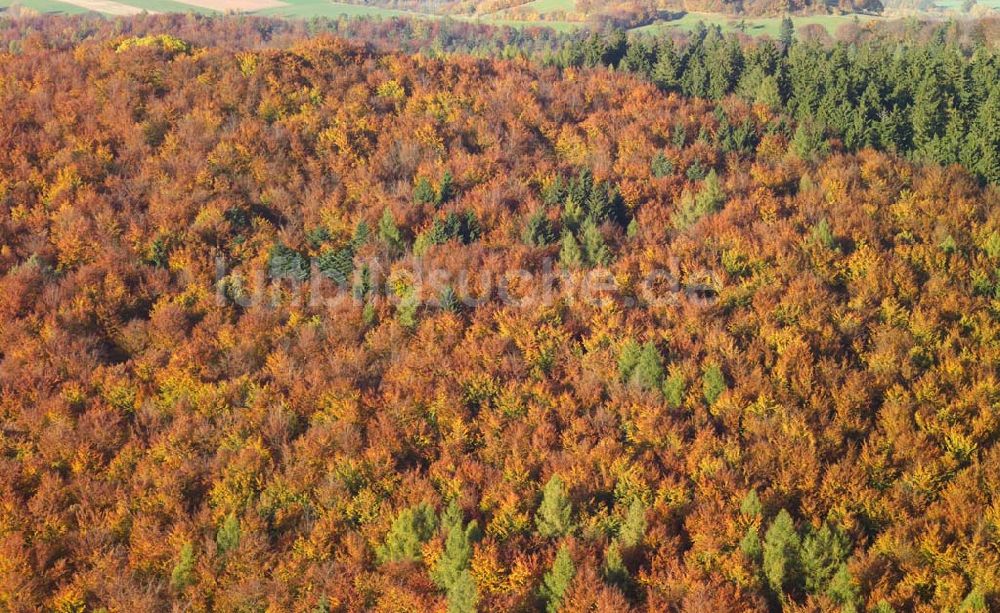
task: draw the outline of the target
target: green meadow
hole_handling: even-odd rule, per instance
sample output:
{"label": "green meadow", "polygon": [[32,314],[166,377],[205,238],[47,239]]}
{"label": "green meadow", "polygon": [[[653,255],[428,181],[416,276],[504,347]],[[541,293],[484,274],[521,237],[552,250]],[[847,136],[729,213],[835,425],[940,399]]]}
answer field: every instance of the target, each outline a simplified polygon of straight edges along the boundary
{"label": "green meadow", "polygon": [[289,6],[279,7],[258,11],[253,14],[293,18],[311,18],[318,17],[335,18],[343,16],[350,17],[405,17],[436,18],[436,16],[425,14],[384,8],[375,6],[363,5],[335,2],[328,0],[285,0]]}
{"label": "green meadow", "polygon": [[[381,18],[404,17],[430,19],[442,19],[438,15],[326,0],[285,0],[289,5],[258,11],[253,14],[289,18],[336,18],[340,17]],[[742,30],[748,34],[777,36],[781,21],[781,17],[761,18],[739,18],[721,14],[688,12],[676,19],[658,21],[632,30],[634,32],[659,33],[675,29],[690,31],[700,22],[710,25],[717,25],[725,31]],[[581,22],[550,20],[519,20],[512,17],[511,8],[484,15],[453,15],[446,18],[463,21],[501,26],[524,27],[546,27],[561,31],[570,31],[587,25]],[[818,15],[793,17],[796,27],[801,28],[808,25],[820,25],[833,35],[843,25],[854,22],[863,23],[881,18],[864,15]],[[85,13],[87,9],[56,0],[0,0],[0,11],[15,4],[44,13]],[[189,12],[209,14],[216,11],[185,4],[174,0],[116,0],[122,3],[155,12]],[[575,10],[575,0],[533,0],[518,7],[544,15],[562,11],[568,13]],[[959,10],[963,0],[938,0],[937,5],[946,10]],[[979,5],[1000,8],[1000,0],[979,0]]]}
{"label": "green meadow", "polygon": [[[638,28],[632,31],[654,33],[674,28],[689,31],[702,21],[705,25],[718,25],[723,31],[736,31],[742,28],[747,34],[777,36],[782,19],[781,17],[762,18],[737,18],[717,14],[692,12],[684,14],[680,19],[659,22]],[[833,35],[840,26],[854,22],[863,23],[880,18],[864,15],[818,15],[793,17],[793,21],[797,29],[809,25],[819,25]]]}

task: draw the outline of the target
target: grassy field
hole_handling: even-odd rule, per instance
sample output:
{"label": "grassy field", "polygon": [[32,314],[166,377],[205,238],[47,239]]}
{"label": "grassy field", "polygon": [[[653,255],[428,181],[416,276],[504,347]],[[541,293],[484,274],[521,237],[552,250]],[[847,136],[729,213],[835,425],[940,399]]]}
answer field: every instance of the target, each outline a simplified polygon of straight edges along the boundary
{"label": "grassy field", "polygon": [[479,17],[461,18],[462,20],[483,23],[489,25],[500,26],[523,27],[547,27],[560,32],[570,31],[582,27],[584,24],[578,22],[535,20],[531,21],[527,20],[519,20],[504,18],[502,14],[498,13]]}
{"label": "grassy field", "polygon": [[[651,24],[634,30],[638,32],[654,33],[673,28],[692,30],[700,20],[707,25],[718,25],[725,31],[736,31],[739,27],[742,19],[716,14],[690,12],[679,19]],[[852,22],[856,19],[860,22],[870,21],[879,18],[863,15],[820,15],[814,16],[793,17],[793,21],[797,29],[810,24],[820,25],[833,35],[840,26]],[[782,18],[777,16],[772,18],[742,18],[747,34],[777,36]]]}
{"label": "grassy field", "polygon": [[[965,0],[936,0],[935,4],[939,9],[961,12]],[[1000,0],[977,0],[977,5],[979,6],[996,9],[1000,9]]]}
{"label": "grassy field", "polygon": [[[513,7],[518,10],[530,10],[542,14],[550,13],[558,11],[571,12],[575,11],[575,0],[531,0],[533,1]],[[498,15],[514,9],[506,9],[497,12]]]}
{"label": "grassy field", "polygon": [[153,12],[168,13],[172,12],[179,13],[186,13],[191,12],[205,14],[211,14],[215,12],[209,9],[194,6],[171,0],[116,0],[122,3],[127,4]]}
{"label": "grassy field", "polygon": [[[44,13],[52,13],[75,14],[89,12],[82,8],[53,0],[20,0],[15,4]],[[6,9],[16,3],[6,0],[0,0],[0,9]]]}
{"label": "grassy field", "polygon": [[568,13],[575,11],[575,0],[534,0],[509,9],[504,9],[487,15],[483,15],[473,19],[492,25],[508,25],[516,27],[534,26],[547,27],[560,31],[568,31],[584,26],[579,22],[539,20],[534,21],[511,19],[510,15],[512,11],[532,11],[540,15],[561,11]]}
{"label": "grassy field", "polygon": [[[325,0],[286,0],[288,6],[259,10],[255,14],[288,18],[339,17],[370,17],[374,18],[411,17],[439,20],[442,16]],[[738,30],[742,22],[747,34],[777,36],[782,18],[754,18],[740,19],[718,14],[690,12],[677,19],[659,22],[635,29],[636,32],[655,33],[672,29],[691,30],[700,21],[708,25],[716,24],[726,31]],[[486,15],[474,16],[455,15],[452,19],[502,26],[525,27],[547,27],[561,31],[569,31],[586,25],[580,22],[538,20],[528,21],[512,19],[509,9]],[[216,11],[186,4],[173,0],[116,0],[123,3],[153,12],[212,13]],[[863,22],[879,18],[860,15],[819,15],[793,18],[796,28],[818,23],[833,35],[840,26],[856,20]],[[84,13],[86,9],[56,0],[0,0],[0,10],[16,4],[42,12],[61,13]],[[575,0],[534,0],[518,7],[544,14],[560,11],[571,12],[575,9]],[[953,10],[961,5],[962,0],[937,0],[941,7]],[[978,0],[982,5],[1000,8],[1000,0]]]}
{"label": "grassy field", "polygon": [[371,6],[334,2],[327,0],[284,0],[289,6],[268,9],[256,12],[255,14],[293,18],[304,18],[321,17],[336,18],[341,16],[354,17],[411,17],[434,18],[436,16]]}
{"label": "grassy field", "polygon": [[[84,8],[55,0],[0,0],[0,9],[5,9],[11,6],[16,5],[35,10],[44,13],[52,13],[75,14],[89,12]],[[165,13],[169,12],[184,13],[190,12],[207,14],[215,12],[208,9],[201,8],[171,0],[117,0],[122,3],[152,12],[158,12]]]}

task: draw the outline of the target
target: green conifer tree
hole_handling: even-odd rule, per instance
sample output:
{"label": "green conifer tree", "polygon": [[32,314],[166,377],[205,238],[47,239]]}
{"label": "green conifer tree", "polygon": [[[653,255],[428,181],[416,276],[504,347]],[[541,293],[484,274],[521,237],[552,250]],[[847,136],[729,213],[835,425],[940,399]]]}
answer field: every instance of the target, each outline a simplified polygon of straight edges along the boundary
{"label": "green conifer tree", "polygon": [[708,405],[712,406],[727,388],[726,381],[721,369],[718,365],[713,363],[706,368],[703,375],[703,395]]}
{"label": "green conifer tree", "polygon": [[475,583],[470,570],[462,570],[458,575],[451,585],[447,592],[448,613],[475,613],[477,609],[478,595]]}
{"label": "green conifer tree", "polygon": [[794,44],[795,27],[791,18],[787,16],[781,20],[778,39],[786,53],[789,48]]}
{"label": "green conifer tree", "polygon": [[479,536],[477,521],[472,521],[464,527],[460,509],[453,500],[442,519],[442,526],[446,533],[445,548],[431,572],[431,578],[440,588],[450,591],[461,574],[468,569],[473,553],[472,544]]}
{"label": "green conifer tree", "polygon": [[435,202],[437,194],[429,180],[425,177],[420,177],[415,184],[413,191],[413,199],[414,203],[420,205]]}
{"label": "green conifer tree", "polygon": [[454,180],[451,172],[446,170],[443,175],[439,184],[438,189],[435,195],[435,203],[439,206],[451,200],[455,194]]}
{"label": "green conifer tree", "polygon": [[643,389],[649,390],[658,389],[661,387],[664,375],[663,358],[656,346],[651,342],[647,342],[643,344],[638,360],[631,376],[632,383]]}
{"label": "green conifer tree", "polygon": [[558,475],[553,475],[543,488],[543,498],[535,516],[536,527],[540,535],[544,537],[556,537],[566,535],[573,529],[572,520],[572,504],[569,498],[562,480]]}
{"label": "green conifer tree", "polygon": [[398,251],[402,246],[402,239],[391,210],[387,207],[384,211],[378,225],[378,236],[380,241],[392,252]]}
{"label": "green conifer tree", "polygon": [[619,529],[617,539],[625,548],[631,548],[640,544],[644,538],[647,527],[646,514],[646,505],[638,498],[634,498],[629,506],[624,520]]}
{"label": "green conifer tree", "polygon": [[850,572],[846,563],[841,563],[830,581],[826,592],[834,602],[840,604],[842,608],[842,613],[855,613],[858,609],[860,601],[860,588],[854,580]]}
{"label": "green conifer tree", "polygon": [[801,543],[791,517],[787,511],[782,509],[775,518],[766,533],[763,548],[763,566],[765,576],[770,587],[774,594],[781,598],[785,592],[793,590],[799,585],[800,575],[800,564],[799,559]]}
{"label": "green conifer tree", "polygon": [[239,521],[234,513],[229,513],[224,519],[217,531],[216,537],[216,541],[219,552],[224,554],[236,548],[239,544],[241,534]]}
{"label": "green conifer tree", "polygon": [[521,235],[522,241],[529,246],[540,247],[548,245],[554,241],[555,235],[551,225],[544,212],[540,211],[529,216]]}
{"label": "green conifer tree", "polygon": [[560,251],[560,264],[565,268],[576,268],[580,266],[583,260],[583,254],[578,242],[571,232],[565,231],[562,237],[562,245]]}
{"label": "green conifer tree", "polygon": [[803,541],[800,556],[806,591],[815,594],[823,593],[826,589],[834,575],[846,560],[850,552],[850,543],[846,536],[835,528],[825,522],[819,529],[807,535]]}
{"label": "green conifer tree", "polygon": [[584,259],[589,266],[602,266],[607,264],[611,261],[611,256],[598,227],[591,218],[587,218],[584,222],[582,228],[582,249]]}
{"label": "green conifer tree", "polygon": [[629,338],[623,343],[619,352],[618,364],[619,374],[622,381],[629,381],[634,370],[639,361],[642,350],[640,345],[633,339]]}
{"label": "green conifer tree", "polygon": [[546,613],[557,613],[575,575],[575,566],[567,547],[563,544],[558,551],[550,571],[545,574],[540,592],[542,597],[546,604]]}
{"label": "green conifer tree", "polygon": [[193,582],[194,555],[194,551],[192,543],[186,541],[179,552],[178,560],[171,572],[171,586],[178,591],[182,591]]}
{"label": "green conifer tree", "polygon": [[415,561],[421,558],[421,547],[434,533],[436,525],[436,518],[432,507],[426,503],[422,503],[416,506],[403,509],[393,522],[382,546],[378,548],[376,553],[380,563],[404,561]]}
{"label": "green conifer tree", "polygon": [[665,379],[663,387],[663,394],[668,406],[674,409],[679,409],[683,402],[686,391],[686,382],[683,374],[679,371],[675,370]]}
{"label": "green conifer tree", "polygon": [[622,557],[620,548],[617,542],[610,543],[605,551],[605,558],[602,569],[604,576],[608,582],[620,588],[624,591],[629,588],[631,581],[631,577]]}

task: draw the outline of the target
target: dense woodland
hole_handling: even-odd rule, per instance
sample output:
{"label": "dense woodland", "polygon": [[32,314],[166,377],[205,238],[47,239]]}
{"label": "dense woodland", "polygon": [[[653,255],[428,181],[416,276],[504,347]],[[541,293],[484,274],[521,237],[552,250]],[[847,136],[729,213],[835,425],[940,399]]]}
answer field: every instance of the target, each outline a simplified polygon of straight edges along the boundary
{"label": "dense woodland", "polygon": [[[995,30],[922,29],[920,35],[857,33],[854,41],[753,41],[706,32],[676,39],[556,38],[547,33],[479,32],[430,53],[362,44],[306,27],[256,19],[143,16],[134,19],[44,18],[0,22],[0,272],[0,609],[15,611],[805,611],[984,611],[1000,607],[1000,234],[998,63]],[[558,275],[556,299],[525,308],[477,286],[475,304],[461,299],[461,287],[417,285],[411,271],[542,272],[551,261]],[[677,275],[676,301],[646,300],[637,289],[643,277],[665,268]],[[596,270],[608,270],[617,287],[599,302],[577,299],[575,279]],[[432,37],[444,27],[393,23],[351,25],[349,37],[398,27]],[[484,50],[525,49],[510,60],[461,52],[475,38]],[[315,304],[304,297],[318,283],[346,299]],[[536,276],[508,284],[518,296],[538,293]]]}

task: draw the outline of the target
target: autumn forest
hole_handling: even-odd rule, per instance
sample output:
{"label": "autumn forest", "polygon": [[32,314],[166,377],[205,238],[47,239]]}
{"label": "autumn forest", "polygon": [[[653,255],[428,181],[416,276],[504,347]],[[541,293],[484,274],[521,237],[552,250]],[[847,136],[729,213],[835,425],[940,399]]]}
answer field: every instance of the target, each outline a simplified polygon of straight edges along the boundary
{"label": "autumn forest", "polygon": [[655,36],[609,31],[591,34],[403,20],[298,22],[236,16],[145,15],[114,19],[84,16],[0,18],[0,610],[70,613],[132,611],[537,611],[556,612],[991,611],[1000,606],[1000,24],[991,20],[850,28],[833,37],[784,27],[780,39],[723,33],[715,27]]}

